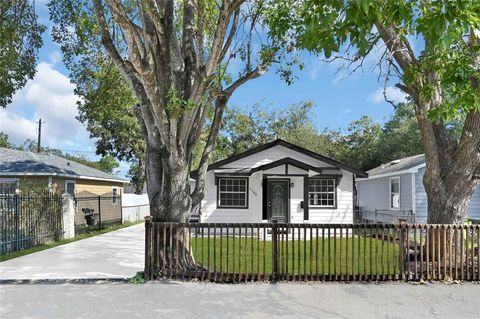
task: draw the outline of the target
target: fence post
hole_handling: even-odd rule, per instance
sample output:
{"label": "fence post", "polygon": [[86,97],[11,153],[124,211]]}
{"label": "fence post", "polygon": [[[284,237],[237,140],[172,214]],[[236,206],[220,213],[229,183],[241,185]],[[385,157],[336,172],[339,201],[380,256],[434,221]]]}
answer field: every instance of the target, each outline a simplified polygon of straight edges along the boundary
{"label": "fence post", "polygon": [[72,238],[75,236],[75,232],[74,217],[75,213],[74,202],[72,196],[65,192],[62,196],[62,208],[63,230],[63,238],[66,239]]}
{"label": "fence post", "polygon": [[278,231],[277,220],[272,220],[272,253],[273,257],[272,268],[272,274],[273,280],[277,280],[278,276]]}
{"label": "fence post", "polygon": [[101,209],[101,196],[98,196],[98,207],[99,219],[98,226],[99,224],[99,229],[103,228],[102,227]]}
{"label": "fence post", "polygon": [[[400,234],[399,238],[400,258],[400,262],[401,280],[405,280],[406,279],[405,274],[406,266],[408,258],[408,238],[405,238],[405,234],[406,220],[404,219],[399,219],[400,223]],[[407,241],[407,243],[405,246],[405,241]]]}
{"label": "fence post", "polygon": [[15,238],[15,250],[19,250],[19,206],[19,196],[20,195],[16,194],[14,196],[15,207],[14,212],[14,220]]}
{"label": "fence post", "polygon": [[375,223],[377,223],[378,216],[378,212],[376,208],[375,210]]}
{"label": "fence post", "polygon": [[144,277],[145,281],[148,281],[152,279],[151,267],[152,259],[152,234],[151,236],[152,230],[151,232],[152,226],[152,216],[146,216],[145,219],[145,262]]}

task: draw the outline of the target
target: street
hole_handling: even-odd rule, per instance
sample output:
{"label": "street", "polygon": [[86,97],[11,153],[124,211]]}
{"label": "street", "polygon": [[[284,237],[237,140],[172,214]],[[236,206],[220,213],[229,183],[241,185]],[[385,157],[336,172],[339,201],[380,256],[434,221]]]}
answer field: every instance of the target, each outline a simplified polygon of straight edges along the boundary
{"label": "street", "polygon": [[287,283],[269,284],[263,283],[241,284],[220,284],[168,281],[163,281],[137,285],[122,283],[84,284],[66,284],[4,285],[0,286],[1,299],[0,314],[1,319],[12,318],[207,318],[480,318],[480,285],[472,283],[458,284],[423,284],[384,283],[378,284],[308,283]]}

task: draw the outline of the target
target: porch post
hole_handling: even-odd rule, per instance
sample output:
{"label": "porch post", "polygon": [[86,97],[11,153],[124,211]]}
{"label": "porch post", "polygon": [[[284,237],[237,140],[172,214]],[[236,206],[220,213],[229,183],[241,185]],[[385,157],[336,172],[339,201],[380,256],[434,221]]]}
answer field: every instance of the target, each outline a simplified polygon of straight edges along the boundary
{"label": "porch post", "polygon": [[304,220],[309,220],[309,205],[308,192],[308,188],[309,180],[308,175],[306,176],[304,176],[304,206]]}
{"label": "porch post", "polygon": [[263,176],[262,181],[262,220],[268,220],[268,215],[267,217],[268,212],[267,201],[267,180],[266,176]]}

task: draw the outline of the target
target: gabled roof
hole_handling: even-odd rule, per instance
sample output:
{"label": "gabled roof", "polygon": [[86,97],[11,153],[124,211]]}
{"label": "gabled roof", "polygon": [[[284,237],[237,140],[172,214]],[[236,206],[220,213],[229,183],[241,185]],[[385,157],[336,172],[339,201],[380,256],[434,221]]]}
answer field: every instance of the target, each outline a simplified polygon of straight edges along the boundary
{"label": "gabled roof", "polygon": [[394,160],[368,171],[369,177],[373,177],[378,175],[382,175],[398,173],[406,173],[412,170],[418,170],[418,168],[425,166],[425,157],[423,153],[418,155],[412,156]]}
{"label": "gabled roof", "polygon": [[[369,177],[365,172],[358,170],[332,159],[311,151],[299,146],[279,139],[273,141],[259,146],[241,153],[234,155],[223,160],[218,161],[208,166],[208,170],[215,169],[238,160],[255,154],[276,146],[282,146],[293,150],[329,164],[335,167],[343,169],[357,175],[359,177]],[[192,174],[196,175],[197,171],[193,171]]]}
{"label": "gabled roof", "polygon": [[24,151],[0,148],[0,176],[56,176],[70,178],[87,179],[109,181],[124,183],[128,181],[113,175],[101,171],[62,157],[50,154],[43,154]]}
{"label": "gabled roof", "polygon": [[313,166],[299,161],[289,157],[285,157],[285,158],[280,159],[267,164],[262,165],[251,169],[250,173],[253,173],[257,171],[266,170],[277,167],[281,165],[283,165],[288,164],[307,171],[310,170],[320,173],[322,173],[322,169]]}

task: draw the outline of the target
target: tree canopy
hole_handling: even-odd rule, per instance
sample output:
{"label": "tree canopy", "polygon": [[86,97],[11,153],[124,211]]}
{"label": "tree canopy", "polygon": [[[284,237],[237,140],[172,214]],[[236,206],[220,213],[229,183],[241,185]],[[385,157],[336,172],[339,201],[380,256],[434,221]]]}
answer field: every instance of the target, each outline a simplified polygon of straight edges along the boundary
{"label": "tree canopy", "polygon": [[354,121],[344,128],[338,129],[323,128],[319,130],[313,120],[313,105],[310,101],[291,105],[286,108],[278,108],[268,111],[258,105],[247,108],[228,109],[218,138],[217,145],[212,161],[219,160],[244,151],[279,138],[339,161],[361,170],[365,171],[396,159],[423,153],[423,149],[413,106],[409,104],[399,104],[392,116],[386,119],[383,125],[373,122],[371,118],[364,116]]}
{"label": "tree canopy", "polygon": [[36,72],[36,64],[38,52],[43,43],[41,36],[45,30],[45,26],[39,23],[35,10],[34,3],[29,0],[4,0],[0,2],[0,103],[0,107],[5,107],[10,103],[15,92],[22,88],[26,84],[27,80],[32,79]]}
{"label": "tree canopy", "polygon": [[[270,35],[285,44],[303,48],[331,59],[343,59],[352,66],[354,71],[362,66],[367,56],[372,56],[378,66],[379,78],[383,80],[385,88],[392,82],[409,96],[414,106],[426,160],[426,170],[424,184],[427,192],[430,223],[463,223],[470,198],[479,183],[480,163],[480,2],[475,0],[450,1],[384,0],[317,0],[295,1],[281,0],[268,2]],[[461,135],[452,134],[450,121],[460,121],[462,125]]]}

